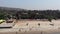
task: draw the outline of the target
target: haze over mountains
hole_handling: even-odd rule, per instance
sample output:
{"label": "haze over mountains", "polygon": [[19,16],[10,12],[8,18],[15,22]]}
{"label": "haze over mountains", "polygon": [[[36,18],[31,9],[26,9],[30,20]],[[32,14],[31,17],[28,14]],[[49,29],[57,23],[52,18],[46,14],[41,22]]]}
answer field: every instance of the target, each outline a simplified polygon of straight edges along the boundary
{"label": "haze over mountains", "polygon": [[23,9],[17,8],[5,7],[0,7],[0,9],[9,10],[25,10]]}
{"label": "haze over mountains", "polygon": [[[18,8],[6,7],[1,7],[0,5],[0,9],[9,10],[19,10],[17,11],[22,10],[29,10],[27,9]],[[54,10],[52,9],[46,9],[49,10]],[[43,11],[42,9],[41,11]],[[56,8],[56,10],[57,10],[57,9]]]}

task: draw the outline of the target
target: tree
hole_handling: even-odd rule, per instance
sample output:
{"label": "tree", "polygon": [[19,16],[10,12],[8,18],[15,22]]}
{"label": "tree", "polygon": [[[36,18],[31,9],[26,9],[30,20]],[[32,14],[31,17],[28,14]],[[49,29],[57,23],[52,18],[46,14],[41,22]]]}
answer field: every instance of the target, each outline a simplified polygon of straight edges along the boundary
{"label": "tree", "polygon": [[51,17],[53,16],[47,16],[48,21],[50,21],[51,22],[53,18]]}
{"label": "tree", "polygon": [[5,19],[5,15],[1,13],[0,14],[0,19]]}

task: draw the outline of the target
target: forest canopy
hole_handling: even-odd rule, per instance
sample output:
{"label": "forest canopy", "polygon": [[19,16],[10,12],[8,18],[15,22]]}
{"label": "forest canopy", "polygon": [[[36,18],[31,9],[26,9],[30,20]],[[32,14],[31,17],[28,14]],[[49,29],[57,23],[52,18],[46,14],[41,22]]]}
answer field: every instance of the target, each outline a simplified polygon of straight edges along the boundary
{"label": "forest canopy", "polygon": [[50,22],[52,19],[56,19],[54,20],[59,19],[60,19],[60,10],[28,10],[16,8],[12,8],[4,7],[0,7],[0,19],[11,19],[9,18],[18,19],[48,19]]}

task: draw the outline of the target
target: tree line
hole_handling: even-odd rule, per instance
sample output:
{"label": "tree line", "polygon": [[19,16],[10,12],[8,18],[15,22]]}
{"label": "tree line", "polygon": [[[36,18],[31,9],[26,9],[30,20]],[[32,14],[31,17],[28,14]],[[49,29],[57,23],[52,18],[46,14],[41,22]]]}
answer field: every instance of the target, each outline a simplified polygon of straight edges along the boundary
{"label": "tree line", "polygon": [[0,7],[0,19],[11,19],[9,18],[16,19],[48,19],[50,21],[53,19],[58,20],[56,19],[60,19],[60,11],[58,10],[22,10],[24,9],[17,10],[11,9],[13,10],[5,9],[1,9]]}

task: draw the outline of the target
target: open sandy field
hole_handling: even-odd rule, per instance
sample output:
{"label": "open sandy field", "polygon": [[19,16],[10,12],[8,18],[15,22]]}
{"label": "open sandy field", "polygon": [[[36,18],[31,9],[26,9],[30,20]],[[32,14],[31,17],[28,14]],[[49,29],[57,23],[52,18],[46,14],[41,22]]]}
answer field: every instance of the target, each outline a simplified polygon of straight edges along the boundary
{"label": "open sandy field", "polygon": [[[45,34],[49,33],[58,32],[60,32],[60,20],[52,20],[52,22],[47,21],[35,20],[18,20],[18,22],[16,24],[13,28],[20,28],[20,31],[23,32],[27,32],[36,31],[40,31],[41,32],[42,31],[47,33]],[[49,24],[55,24],[53,26]],[[40,25],[38,25],[39,22]],[[27,24],[28,24],[28,25],[27,26]]]}
{"label": "open sandy field", "polygon": [[[13,28],[34,28],[38,29],[36,28],[41,29],[46,29],[44,30],[49,29],[59,29],[60,27],[60,20],[52,20],[52,22],[46,21],[34,20],[18,20],[16,24]],[[54,24],[52,25],[49,24]],[[41,25],[38,25],[39,24]]]}
{"label": "open sandy field", "polygon": [[[39,20],[28,20],[24,19],[26,20],[18,20],[15,25],[12,29],[12,31],[8,31],[8,29],[6,34],[59,34],[60,34],[60,20],[52,20],[52,22]],[[50,24],[54,24],[55,25],[50,25]],[[3,34],[5,33],[0,33]],[[38,25],[39,24],[41,25]],[[9,32],[10,32],[11,33],[9,33]]]}

